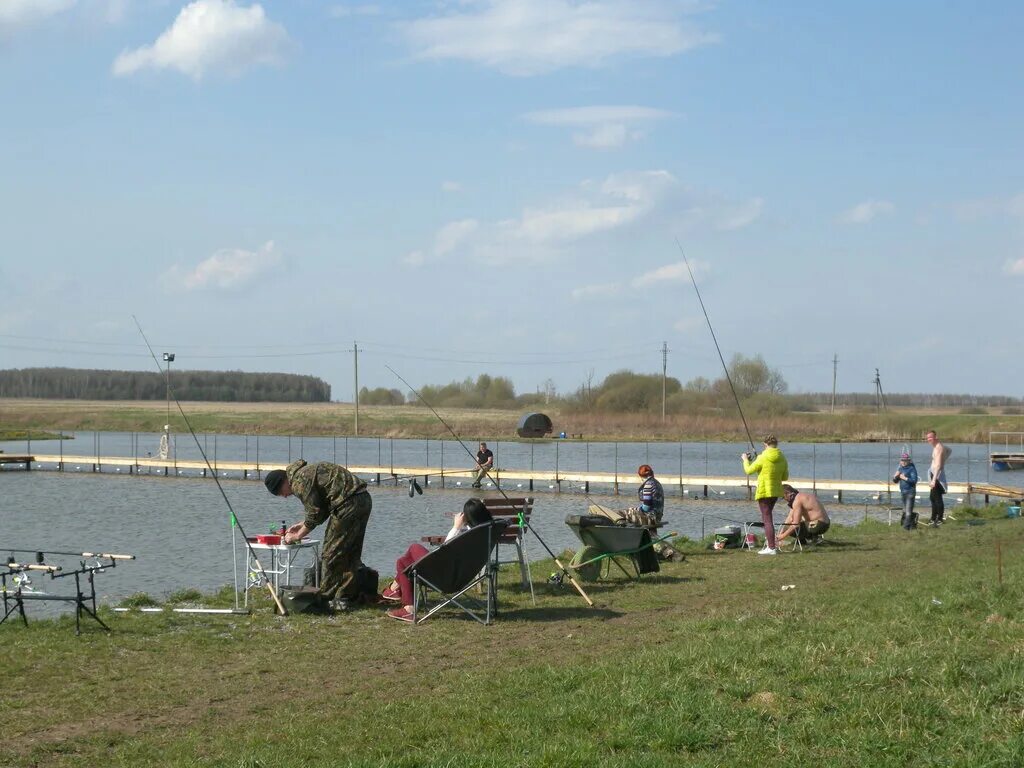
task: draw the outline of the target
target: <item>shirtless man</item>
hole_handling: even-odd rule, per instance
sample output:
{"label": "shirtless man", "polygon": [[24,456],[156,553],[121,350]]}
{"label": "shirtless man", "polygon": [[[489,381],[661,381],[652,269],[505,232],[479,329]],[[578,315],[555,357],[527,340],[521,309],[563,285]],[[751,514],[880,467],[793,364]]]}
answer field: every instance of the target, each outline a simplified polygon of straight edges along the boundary
{"label": "shirtless man", "polygon": [[795,536],[803,544],[813,541],[817,542],[830,527],[830,520],[826,511],[817,496],[811,493],[797,491],[792,485],[782,484],[783,496],[790,509],[786,519],[781,527],[781,532],[778,538],[780,542],[790,536]]}
{"label": "shirtless man", "polygon": [[943,496],[948,489],[948,485],[945,472],[945,465],[951,453],[951,449],[943,445],[938,439],[935,430],[929,430],[926,434],[926,440],[932,448],[931,460],[928,475],[930,489],[931,515],[930,525],[937,527],[943,524],[944,518],[944,501]]}

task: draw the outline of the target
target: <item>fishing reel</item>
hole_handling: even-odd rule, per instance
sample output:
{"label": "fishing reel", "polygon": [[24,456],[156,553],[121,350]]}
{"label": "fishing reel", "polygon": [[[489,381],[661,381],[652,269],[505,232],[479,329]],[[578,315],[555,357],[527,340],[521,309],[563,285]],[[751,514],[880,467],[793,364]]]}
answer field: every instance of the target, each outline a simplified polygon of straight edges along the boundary
{"label": "fishing reel", "polygon": [[754,450],[750,450],[745,453],[747,460],[751,462],[755,460],[757,456],[757,452]]}
{"label": "fishing reel", "polygon": [[563,572],[555,572],[550,575],[547,580],[547,583],[554,586],[561,586],[564,580],[564,576]]}

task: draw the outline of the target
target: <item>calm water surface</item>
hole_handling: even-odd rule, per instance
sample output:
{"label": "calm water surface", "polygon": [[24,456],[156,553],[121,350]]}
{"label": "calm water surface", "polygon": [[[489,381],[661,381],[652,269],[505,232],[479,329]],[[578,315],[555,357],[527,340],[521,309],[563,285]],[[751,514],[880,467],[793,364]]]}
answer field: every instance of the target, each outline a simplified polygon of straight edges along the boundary
{"label": "calm water surface", "polygon": [[[68,472],[3,470],[0,474],[0,554],[16,548],[124,552],[138,557],[96,577],[98,592],[107,603],[140,591],[158,597],[190,586],[208,592],[233,582],[233,555],[237,556],[239,580],[246,555],[237,539],[233,549],[227,506],[213,481],[195,476],[126,475],[69,468]],[[499,467],[623,472],[623,495],[610,495],[611,488],[589,494],[594,501],[617,508],[631,504],[635,465],[649,462],[661,473],[738,475],[740,445],[724,443],[605,443],[549,442],[532,444],[494,441]],[[410,499],[405,486],[372,487],[373,507],[362,558],[384,576],[394,573],[394,560],[422,535],[446,532],[451,522],[444,514],[459,509],[470,494],[468,488],[427,486],[424,494]],[[311,461],[332,460],[379,464],[464,467],[469,459],[459,444],[448,441],[308,438],[260,438],[259,460],[284,462],[302,456]],[[881,479],[889,477],[903,444],[783,445],[794,477]],[[757,519],[756,506],[746,500],[745,489],[734,489],[712,501],[681,496],[678,488],[667,488],[666,519],[671,529],[696,539],[726,523]],[[303,510],[298,500],[271,497],[260,482],[223,477],[221,483],[249,536],[301,519]],[[580,493],[556,493],[546,488],[537,491],[533,527],[555,554],[579,544],[564,522],[566,515],[585,513],[589,500]],[[34,452],[142,456],[158,444],[159,436],[124,433],[79,433],[74,441],[32,443]],[[985,479],[987,446],[955,446],[948,471],[952,480]],[[208,455],[226,460],[256,460],[255,437],[201,436]],[[866,516],[889,519],[887,499],[847,498],[848,504],[829,503],[830,513],[839,523],[859,521]],[[177,436],[179,459],[201,458],[196,447]],[[71,585],[33,576],[36,588],[65,592]],[[528,536],[527,549],[531,560],[548,556],[537,537]],[[29,447],[23,442],[0,444],[8,453],[23,452]],[[915,447],[919,466],[927,463],[927,446]],[[525,495],[526,489],[505,487],[509,495]],[[65,568],[77,561],[64,559]]]}

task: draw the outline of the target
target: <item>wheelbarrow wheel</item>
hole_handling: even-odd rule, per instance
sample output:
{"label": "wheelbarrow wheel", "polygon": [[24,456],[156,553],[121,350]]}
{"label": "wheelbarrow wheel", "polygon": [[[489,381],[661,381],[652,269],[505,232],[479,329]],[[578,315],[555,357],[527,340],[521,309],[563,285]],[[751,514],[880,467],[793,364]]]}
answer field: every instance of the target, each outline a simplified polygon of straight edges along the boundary
{"label": "wheelbarrow wheel", "polygon": [[583,545],[581,549],[576,552],[570,564],[571,568],[581,581],[588,582],[593,582],[600,579],[602,561],[598,560],[588,563],[603,554],[603,550],[589,545]]}

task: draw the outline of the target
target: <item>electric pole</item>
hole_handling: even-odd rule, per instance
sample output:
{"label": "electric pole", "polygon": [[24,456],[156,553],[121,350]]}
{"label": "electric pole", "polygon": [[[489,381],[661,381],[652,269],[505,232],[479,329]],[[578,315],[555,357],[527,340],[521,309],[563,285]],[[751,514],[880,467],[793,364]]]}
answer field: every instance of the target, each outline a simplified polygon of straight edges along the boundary
{"label": "electric pole", "polygon": [[833,364],[833,379],[832,396],[830,413],[834,414],[836,394],[837,371],[838,361],[838,355],[834,353]]}
{"label": "electric pole", "polygon": [[874,382],[876,386],[876,412],[880,409],[887,412],[887,409],[882,388],[880,377],[879,369],[876,367]]}
{"label": "electric pole", "polygon": [[359,389],[358,366],[358,347],[357,342],[353,342],[354,364],[354,402],[355,406],[354,429],[355,436],[359,436]]}
{"label": "electric pole", "polygon": [[667,346],[667,342],[663,341],[662,353],[663,359],[663,369],[662,416],[662,422],[664,423],[666,419],[666,402],[667,380],[667,357],[668,351]]}

